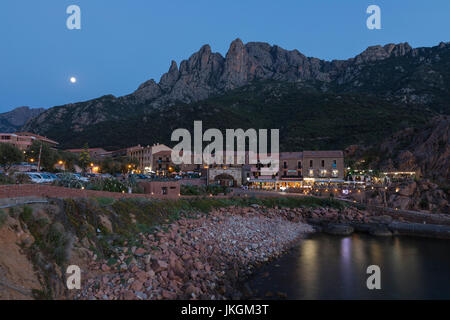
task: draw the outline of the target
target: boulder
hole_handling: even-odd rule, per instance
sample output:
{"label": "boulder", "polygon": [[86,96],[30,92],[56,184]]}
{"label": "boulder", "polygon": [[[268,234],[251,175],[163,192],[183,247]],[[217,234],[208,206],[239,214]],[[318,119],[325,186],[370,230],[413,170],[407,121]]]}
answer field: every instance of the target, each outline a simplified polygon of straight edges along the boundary
{"label": "boulder", "polygon": [[157,273],[161,271],[166,270],[168,268],[168,264],[164,261],[156,259],[152,259],[152,270]]}
{"label": "boulder", "polygon": [[384,227],[374,227],[371,231],[370,229],[370,234],[374,236],[392,236],[392,233],[388,228]]}
{"label": "boulder", "polygon": [[390,224],[393,220],[393,219],[391,216],[387,215],[382,215],[380,216],[374,216],[370,217],[370,221],[376,223],[386,224]]}
{"label": "boulder", "polygon": [[334,235],[342,235],[344,236],[352,234],[354,232],[354,228],[348,225],[340,224],[332,224],[325,227],[324,230],[326,233]]}
{"label": "boulder", "polygon": [[409,197],[413,195],[417,187],[417,183],[413,181],[399,187],[399,189],[398,194],[402,196]]}

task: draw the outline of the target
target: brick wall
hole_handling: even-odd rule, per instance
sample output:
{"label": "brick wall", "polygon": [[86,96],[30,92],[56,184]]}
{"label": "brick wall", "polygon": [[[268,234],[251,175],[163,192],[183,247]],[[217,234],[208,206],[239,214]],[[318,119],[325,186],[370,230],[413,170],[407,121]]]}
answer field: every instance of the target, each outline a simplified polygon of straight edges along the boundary
{"label": "brick wall", "polygon": [[144,189],[144,193],[160,197],[166,197],[175,198],[180,195],[180,183],[176,181],[154,181],[150,182],[140,182],[138,185]]}
{"label": "brick wall", "polygon": [[201,178],[198,178],[194,179],[181,179],[179,180],[181,185],[188,185],[199,186],[206,185],[206,177],[205,179]]}
{"label": "brick wall", "polygon": [[[24,185],[0,185],[0,198],[38,197],[63,198],[81,198],[104,197],[119,199],[124,198],[146,198],[171,199],[178,198],[179,194],[179,184],[177,191],[173,192],[174,189],[168,189],[173,191],[165,195],[161,193],[147,194],[131,194],[111,192],[102,191],[86,190],[75,189],[53,186],[48,185],[26,184]],[[156,188],[155,184],[154,188]]]}

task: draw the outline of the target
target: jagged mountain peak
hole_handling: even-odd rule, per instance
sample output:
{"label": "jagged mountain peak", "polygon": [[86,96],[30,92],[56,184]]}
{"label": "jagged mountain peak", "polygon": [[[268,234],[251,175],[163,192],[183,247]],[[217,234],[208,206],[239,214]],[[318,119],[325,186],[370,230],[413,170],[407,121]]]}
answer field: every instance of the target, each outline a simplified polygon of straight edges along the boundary
{"label": "jagged mountain peak", "polygon": [[395,44],[387,44],[383,46],[380,45],[370,46],[360,54],[354,58],[355,62],[359,64],[372,61],[381,60],[388,58],[392,56],[403,56],[412,51],[413,49],[406,41],[405,43]]}
{"label": "jagged mountain peak", "polygon": [[[371,46],[352,59],[327,61],[312,57],[307,57],[297,50],[287,50],[281,47],[263,42],[245,42],[238,38],[232,41],[225,56],[213,51],[208,44],[204,45],[187,59],[183,60],[178,64],[174,61],[169,64],[167,72],[163,74],[158,82],[153,79],[144,82],[132,94],[98,104],[94,101],[50,109],[28,124],[25,129],[45,132],[51,127],[70,120],[72,128],[80,130],[87,126],[96,125],[107,119],[118,119],[124,116],[126,109],[147,114],[152,111],[182,103],[188,104],[222,94],[258,81],[273,81],[300,84],[324,92],[334,91],[372,94],[384,97],[390,101],[399,101],[403,103],[434,104],[433,109],[439,109],[435,105],[442,104],[441,110],[448,110],[448,105],[449,87],[446,83],[450,57],[448,43],[441,43],[438,47],[413,49],[408,43],[391,44]],[[406,56],[404,65],[383,64],[384,60]],[[107,107],[121,111],[117,115]],[[424,63],[427,65],[426,69],[420,66]]]}
{"label": "jagged mountain peak", "polygon": [[212,52],[210,45],[206,44],[185,60],[181,61],[179,69],[175,60],[171,62],[168,72],[162,75],[159,83],[153,80],[144,82],[133,95],[137,103],[149,102],[151,106],[156,107],[173,104],[178,101],[187,103],[204,99],[212,95],[243,86],[255,80],[274,80],[294,82],[300,80],[316,80],[328,82],[334,79],[341,69],[353,64],[358,65],[368,62],[386,59],[392,56],[402,56],[412,51],[412,47],[407,43],[379,45],[371,46],[355,57],[347,60],[330,62],[311,57],[307,57],[297,50],[287,50],[280,47],[263,42],[250,42],[246,44],[238,37],[231,42],[228,50],[224,58],[220,53]]}

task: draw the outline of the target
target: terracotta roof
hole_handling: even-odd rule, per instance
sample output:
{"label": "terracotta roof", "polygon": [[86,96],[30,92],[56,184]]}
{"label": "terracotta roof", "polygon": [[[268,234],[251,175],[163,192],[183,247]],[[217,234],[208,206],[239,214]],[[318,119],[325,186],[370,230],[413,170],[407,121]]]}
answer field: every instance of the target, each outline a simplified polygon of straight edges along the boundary
{"label": "terracotta roof", "polygon": [[303,152],[281,152],[280,155],[280,159],[301,159],[303,156]]}
{"label": "terracotta roof", "polygon": [[53,140],[43,136],[38,135],[33,133],[27,132],[15,132],[14,134],[18,136],[29,136],[36,139],[56,145],[59,144],[59,143]]}
{"label": "terracotta roof", "polygon": [[343,151],[339,150],[334,150],[330,151],[303,151],[303,157],[343,157]]}
{"label": "terracotta roof", "polygon": [[158,145],[153,145],[152,148],[152,153],[154,154],[164,151],[172,151],[172,149],[167,146],[163,144],[156,144]]}
{"label": "terracotta roof", "polygon": [[[87,150],[88,152],[92,152],[99,151],[103,153],[107,153],[107,151],[102,148],[88,148]],[[80,149],[68,149],[64,151],[75,153],[80,152],[82,152],[86,149],[82,148]]]}

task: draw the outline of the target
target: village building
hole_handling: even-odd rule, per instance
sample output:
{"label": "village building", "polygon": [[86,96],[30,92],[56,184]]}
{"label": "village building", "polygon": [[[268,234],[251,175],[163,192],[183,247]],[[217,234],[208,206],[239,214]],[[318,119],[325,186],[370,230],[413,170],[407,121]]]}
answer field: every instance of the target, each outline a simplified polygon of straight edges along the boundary
{"label": "village building", "polygon": [[[256,163],[250,163],[250,152],[245,152],[242,156],[243,161],[238,161],[239,155],[234,152],[234,164],[222,163],[195,164],[193,155],[190,164],[174,165],[171,159],[171,148],[161,144],[146,147],[138,146],[127,149],[127,156],[138,160],[138,169],[145,173],[154,173],[160,176],[170,176],[175,174],[192,173],[196,172],[200,175],[206,176],[206,184],[216,184],[231,187],[238,187],[244,184],[256,188],[276,190],[297,189],[309,187],[315,184],[321,184],[340,183],[344,182],[344,151],[323,151],[281,152],[278,157],[279,161],[278,172],[272,173],[266,170],[271,164],[263,164],[265,159],[259,158]],[[226,152],[224,152],[224,161]],[[267,157],[273,156],[269,154]]]}
{"label": "village building", "polygon": [[22,151],[24,151],[32,145],[33,141],[37,141],[48,144],[49,146],[55,148],[59,143],[55,141],[46,137],[35,134],[28,132],[17,132],[15,133],[0,133],[0,143],[8,143],[16,147]]}
{"label": "village building", "polygon": [[152,173],[158,176],[167,176],[171,173],[175,171],[174,165],[171,159],[171,155],[172,149],[163,144],[155,144],[153,145],[144,147],[140,145],[128,148],[127,152],[127,156],[132,159],[136,159],[138,162],[137,170],[144,173]]}
{"label": "village building", "polygon": [[319,183],[339,183],[343,182],[344,176],[344,156],[342,151],[305,151],[301,152],[281,152],[279,156],[279,170],[277,175],[268,176],[261,174],[261,169],[265,167],[262,164],[250,165],[250,176],[247,175],[247,180],[250,185],[257,188],[279,190],[304,188]]}

